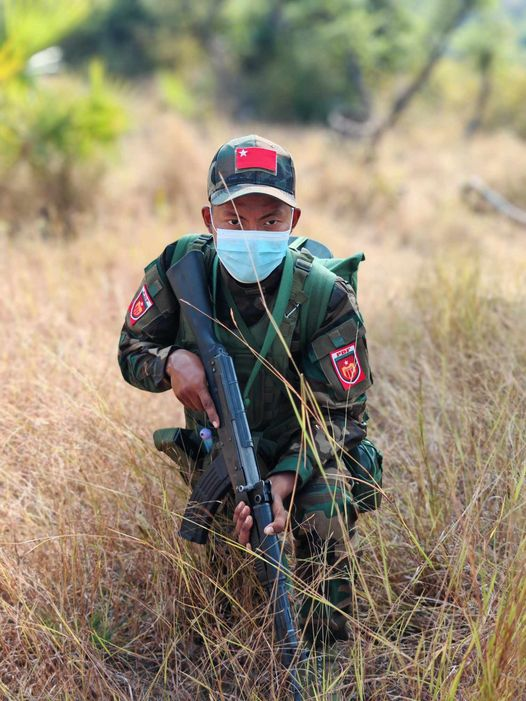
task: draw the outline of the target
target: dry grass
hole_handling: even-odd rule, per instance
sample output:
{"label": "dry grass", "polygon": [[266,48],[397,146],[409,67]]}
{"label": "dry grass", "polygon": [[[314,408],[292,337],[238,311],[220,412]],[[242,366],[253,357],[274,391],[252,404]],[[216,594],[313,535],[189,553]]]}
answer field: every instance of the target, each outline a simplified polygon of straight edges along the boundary
{"label": "dry grass", "polygon": [[[153,428],[181,423],[181,410],[170,395],[147,395],[125,385],[116,366],[116,345],[124,311],[139,280],[141,267],[179,234],[200,228],[198,213],[204,198],[207,161],[216,146],[240,128],[220,123],[195,128],[167,115],[141,114],[121,168],[111,176],[95,212],[85,219],[83,236],[69,243],[43,242],[30,230],[25,239],[0,241],[0,315],[5,336],[0,352],[0,378],[2,382],[0,476],[0,697],[8,699],[284,699],[283,676],[273,663],[270,628],[248,556],[227,545],[227,569],[210,567],[207,554],[180,541],[175,532],[186,494],[176,473],[150,444]],[[321,131],[274,129],[253,127],[289,146],[296,158],[304,213],[302,229],[330,243],[338,254],[363,249],[368,255],[360,279],[360,297],[367,324],[376,383],[370,394],[371,434],[386,452],[386,499],[380,512],[360,520],[364,552],[359,575],[353,645],[345,649],[341,673],[325,681],[342,699],[395,700],[517,701],[526,697],[526,609],[524,511],[526,389],[525,366],[526,233],[497,217],[469,212],[459,200],[459,183],[474,171],[507,193],[526,170],[526,146],[504,133],[463,142],[453,121],[403,130],[387,140],[376,164],[365,166],[355,145],[343,144]]]}

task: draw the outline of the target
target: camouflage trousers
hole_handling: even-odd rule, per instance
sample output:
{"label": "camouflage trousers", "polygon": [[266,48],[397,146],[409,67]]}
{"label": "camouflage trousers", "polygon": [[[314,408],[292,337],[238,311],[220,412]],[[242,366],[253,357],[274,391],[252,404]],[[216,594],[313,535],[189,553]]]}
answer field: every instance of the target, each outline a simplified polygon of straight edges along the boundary
{"label": "camouflage trousers", "polygon": [[306,586],[300,611],[300,623],[312,645],[318,647],[329,645],[338,640],[348,640],[349,634],[346,623],[353,610],[353,586],[357,539],[356,527],[357,513],[351,492],[352,480],[347,470],[333,465],[314,477],[296,494],[291,508],[292,528],[295,543],[296,575]]}
{"label": "camouflage trousers", "polygon": [[[323,647],[340,640],[346,640],[350,637],[346,624],[353,611],[353,584],[357,542],[356,523],[358,515],[351,492],[352,478],[346,468],[329,464],[322,473],[318,473],[301,489],[294,494],[289,506],[295,550],[295,575],[299,582],[295,589],[300,591],[299,614],[299,627],[304,631],[304,635],[313,647]],[[233,496],[229,496],[221,508],[215,525],[219,533],[227,533],[231,528],[234,503]],[[209,556],[218,568],[226,559],[227,542],[222,537],[218,539],[212,538],[209,544]],[[194,473],[188,481],[194,483],[200,473]]]}

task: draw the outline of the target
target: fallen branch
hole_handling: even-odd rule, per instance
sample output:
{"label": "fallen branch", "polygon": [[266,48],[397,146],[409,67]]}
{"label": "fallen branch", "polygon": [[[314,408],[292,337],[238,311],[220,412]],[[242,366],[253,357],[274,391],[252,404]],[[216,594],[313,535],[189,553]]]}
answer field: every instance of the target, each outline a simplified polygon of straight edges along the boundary
{"label": "fallen branch", "polygon": [[329,113],[327,121],[330,128],[340,135],[353,140],[363,140],[370,139],[376,131],[378,126],[378,122],[372,119],[365,121],[359,121],[345,115],[337,110],[334,110]]}
{"label": "fallen branch", "polygon": [[526,211],[514,205],[507,200],[499,193],[488,186],[482,179],[477,176],[473,176],[462,186],[462,193],[466,202],[475,209],[478,205],[473,201],[472,194],[475,193],[501,214],[522,226],[526,226]]}

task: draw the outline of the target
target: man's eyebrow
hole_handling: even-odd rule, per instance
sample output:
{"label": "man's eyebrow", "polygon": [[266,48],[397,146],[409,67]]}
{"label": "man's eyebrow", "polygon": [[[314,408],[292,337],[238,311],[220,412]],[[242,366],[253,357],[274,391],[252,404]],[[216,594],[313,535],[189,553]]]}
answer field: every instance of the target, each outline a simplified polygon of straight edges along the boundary
{"label": "man's eyebrow", "polygon": [[283,207],[279,205],[278,205],[271,210],[265,214],[261,215],[259,218],[261,219],[266,218],[272,215],[279,213],[280,215],[283,211]]}

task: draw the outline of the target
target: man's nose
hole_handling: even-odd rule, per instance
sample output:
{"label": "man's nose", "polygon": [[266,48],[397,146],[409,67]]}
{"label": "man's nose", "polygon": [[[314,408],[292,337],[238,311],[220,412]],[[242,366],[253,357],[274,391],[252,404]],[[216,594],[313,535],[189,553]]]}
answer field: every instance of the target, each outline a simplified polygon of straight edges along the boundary
{"label": "man's nose", "polygon": [[243,227],[247,230],[258,230],[259,228],[259,222],[257,218],[254,218],[248,217],[245,222]]}

